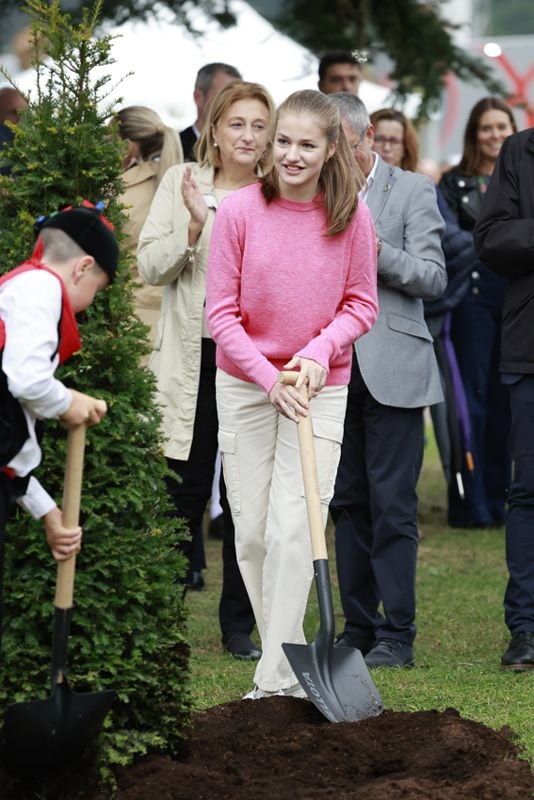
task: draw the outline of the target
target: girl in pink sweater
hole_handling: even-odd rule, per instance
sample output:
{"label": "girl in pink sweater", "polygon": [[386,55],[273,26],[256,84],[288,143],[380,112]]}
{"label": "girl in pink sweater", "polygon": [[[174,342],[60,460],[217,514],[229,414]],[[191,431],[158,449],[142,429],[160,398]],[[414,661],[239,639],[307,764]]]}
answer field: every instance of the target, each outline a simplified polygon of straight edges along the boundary
{"label": "girl in pink sweater", "polygon": [[[229,498],[236,529],[236,548],[239,565],[252,603],[263,652],[254,676],[255,688],[245,697],[255,699],[274,694],[305,696],[281,649],[282,642],[305,643],[302,625],[313,571],[295,423],[311,407],[325,525],[339,458],[354,341],[369,330],[377,316],[376,237],[370,213],[357,194],[363,182],[343,132],[337,107],[324,93],[303,90],[290,96],[279,108],[273,147],[273,169],[260,181],[235,192],[223,201],[214,224],[210,246],[207,297],[208,326],[217,347],[217,399],[219,418],[219,440]],[[299,385],[308,380],[308,402],[301,399],[297,388],[278,383],[280,369],[300,370]]]}

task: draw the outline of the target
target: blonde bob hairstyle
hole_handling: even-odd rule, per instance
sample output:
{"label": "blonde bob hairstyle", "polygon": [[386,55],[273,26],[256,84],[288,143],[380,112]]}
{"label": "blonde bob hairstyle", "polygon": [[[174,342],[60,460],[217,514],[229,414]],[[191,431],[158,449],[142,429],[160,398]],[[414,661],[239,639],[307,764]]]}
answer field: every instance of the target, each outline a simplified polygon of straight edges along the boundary
{"label": "blonde bob hairstyle", "polygon": [[130,106],[117,111],[116,118],[120,137],[132,141],[138,144],[141,157],[143,161],[159,159],[156,175],[156,185],[159,183],[165,172],[169,167],[183,162],[183,152],[180,138],[178,134],[173,128],[166,126],[157,113],[148,107],[140,106]]}
{"label": "blonde bob hairstyle", "polygon": [[[356,211],[359,191],[365,183],[364,175],[354,158],[342,126],[338,107],[326,94],[313,90],[302,90],[292,94],[279,106],[276,117],[276,129],[280,119],[286,114],[300,115],[307,114],[314,117],[317,125],[324,133],[329,144],[336,143],[336,148],[333,154],[323,165],[319,179],[319,187],[324,194],[324,204],[328,223],[325,235],[335,235],[345,230]],[[273,167],[262,180],[262,192],[268,203],[280,196],[278,171]]]}
{"label": "blonde bob hairstyle", "polygon": [[257,164],[262,172],[269,168],[271,163],[271,148],[275,111],[273,102],[267,90],[260,84],[236,80],[228,83],[216,94],[210,106],[204,129],[195,146],[195,154],[200,166],[210,166],[216,169],[221,167],[220,153],[215,145],[213,132],[223,116],[235,102],[243,100],[256,100],[263,104],[268,112],[269,119],[267,134],[267,148]]}

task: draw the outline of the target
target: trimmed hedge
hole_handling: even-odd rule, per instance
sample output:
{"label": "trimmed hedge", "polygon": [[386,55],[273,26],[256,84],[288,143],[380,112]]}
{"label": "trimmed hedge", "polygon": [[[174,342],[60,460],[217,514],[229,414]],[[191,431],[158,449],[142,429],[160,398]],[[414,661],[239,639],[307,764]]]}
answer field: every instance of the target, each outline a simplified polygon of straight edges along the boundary
{"label": "trimmed hedge", "polygon": [[[188,670],[183,601],[176,582],[185,569],[175,543],[185,534],[182,526],[171,520],[164,482],[166,470],[159,431],[160,415],[153,398],[154,382],[151,373],[139,363],[147,352],[146,329],[133,314],[128,257],[123,247],[120,273],[114,285],[101,292],[81,322],[83,350],[58,372],[68,386],[105,398],[110,410],[104,422],[88,431],[82,498],[83,549],[77,560],[73,620],[69,647],[69,681],[75,692],[114,688],[119,695],[97,744],[97,760],[101,773],[110,777],[112,765],[130,763],[136,755],[156,750],[173,756],[181,752],[189,719]],[[100,3],[75,27],[56,1],[29,0],[34,32],[41,51],[38,55],[38,90],[18,127],[14,143],[2,152],[2,160],[12,166],[12,177],[0,177],[0,263],[3,273],[14,267],[32,252],[34,219],[67,204],[103,200],[120,239],[124,215],[118,203],[123,145],[107,123],[113,109],[104,105],[110,79],[101,73],[110,62],[110,37],[94,38]],[[8,528],[5,581],[5,628],[0,667],[0,716],[10,702],[48,697],[55,570],[41,525],[18,511]],[[54,421],[47,423],[43,446],[43,461],[37,475],[60,506],[67,433]]]}

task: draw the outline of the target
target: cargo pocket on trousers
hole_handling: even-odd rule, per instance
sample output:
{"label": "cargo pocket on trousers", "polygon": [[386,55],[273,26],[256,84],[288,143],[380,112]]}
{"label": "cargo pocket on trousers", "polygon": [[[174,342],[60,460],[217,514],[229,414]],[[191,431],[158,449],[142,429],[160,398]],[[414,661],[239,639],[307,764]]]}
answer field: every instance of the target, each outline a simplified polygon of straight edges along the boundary
{"label": "cargo pocket on trousers", "polygon": [[237,435],[235,431],[230,431],[219,428],[218,437],[218,442],[222,460],[224,478],[226,487],[228,500],[231,511],[234,516],[239,514],[241,510],[240,493],[240,478],[239,467],[236,449],[236,443]]}
{"label": "cargo pocket on trousers", "polygon": [[[329,505],[333,495],[336,476],[340,457],[344,428],[343,422],[322,417],[312,419],[317,468],[319,480],[320,498],[322,504]],[[301,493],[304,498],[304,488],[303,483]]]}

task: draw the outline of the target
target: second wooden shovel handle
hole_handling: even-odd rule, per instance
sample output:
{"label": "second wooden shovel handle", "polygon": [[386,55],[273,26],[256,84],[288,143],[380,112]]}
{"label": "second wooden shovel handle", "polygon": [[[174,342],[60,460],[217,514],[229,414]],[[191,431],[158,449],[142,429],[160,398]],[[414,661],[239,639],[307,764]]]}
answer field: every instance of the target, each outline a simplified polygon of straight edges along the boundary
{"label": "second wooden shovel handle", "polygon": [[[300,416],[297,425],[298,438],[306,502],[310,533],[313,560],[327,559],[327,552],[322,513],[319,482],[311,416],[309,411],[307,417]],[[282,372],[279,377],[281,382],[295,385],[299,372]],[[303,397],[307,399],[307,390],[305,384],[298,389]]]}
{"label": "second wooden shovel handle", "polygon": [[[63,498],[63,524],[65,528],[76,528],[79,524],[86,433],[86,425],[80,425],[70,429],[68,435]],[[69,559],[58,563],[55,599],[55,608],[66,609],[72,608],[73,602],[74,579],[76,562],[75,552]]]}

